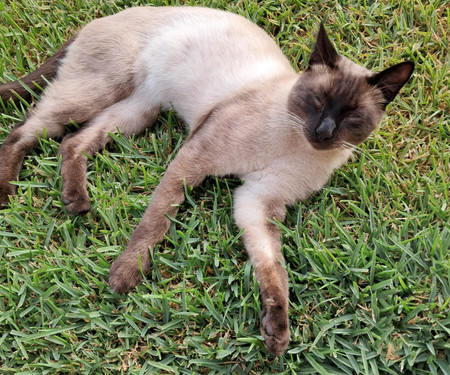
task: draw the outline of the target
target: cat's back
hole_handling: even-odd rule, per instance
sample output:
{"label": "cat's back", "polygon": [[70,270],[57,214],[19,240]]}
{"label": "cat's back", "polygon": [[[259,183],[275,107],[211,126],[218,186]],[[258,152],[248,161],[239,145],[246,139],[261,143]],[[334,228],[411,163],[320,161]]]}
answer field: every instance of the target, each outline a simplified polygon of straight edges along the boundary
{"label": "cat's back", "polygon": [[295,74],[288,61],[271,37],[263,30],[245,18],[225,11],[199,7],[147,7],[130,8],[111,16],[98,19],[88,24],[80,33],[68,52],[67,64],[62,69],[62,75],[78,76],[84,72],[92,72],[96,75],[101,74],[118,81],[128,81],[132,79],[135,85],[143,86],[149,101],[164,108],[173,106],[181,117],[192,127],[218,103],[247,89],[251,89],[260,82],[270,80],[282,75]]}
{"label": "cat's back", "polygon": [[162,8],[152,8],[164,21],[161,27],[156,34],[152,33],[140,58],[145,71],[149,89],[158,88],[154,92],[156,99],[161,101],[163,107],[174,106],[178,113],[194,128],[198,120],[216,104],[247,89],[251,89],[260,82],[267,81],[284,74],[295,74],[288,61],[271,37],[263,30],[244,17],[220,10],[195,7],[164,7]]}
{"label": "cat's back", "polygon": [[[79,34],[76,44],[80,44],[80,40],[97,48],[113,44],[117,52],[130,46],[138,46],[143,49],[153,57],[171,59],[173,65],[176,58],[186,59],[197,54],[203,59],[207,57],[214,61],[216,68],[220,68],[220,60],[228,65],[232,62],[226,61],[226,57],[239,57],[240,62],[270,57],[282,64],[287,63],[286,59],[270,36],[263,30],[244,17],[222,10],[200,7],[161,7],[146,6],[129,8],[113,15],[97,19],[86,25]],[[179,64],[184,60],[178,60]]]}

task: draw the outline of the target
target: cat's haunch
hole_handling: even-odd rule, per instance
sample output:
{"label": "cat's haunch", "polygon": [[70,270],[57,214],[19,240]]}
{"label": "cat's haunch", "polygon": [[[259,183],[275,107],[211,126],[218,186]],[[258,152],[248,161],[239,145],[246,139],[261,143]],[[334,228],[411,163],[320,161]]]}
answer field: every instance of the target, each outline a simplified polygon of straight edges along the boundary
{"label": "cat's haunch", "polygon": [[[407,61],[378,73],[373,73],[338,54],[321,25],[307,69],[298,75],[276,44],[263,30],[244,18],[227,12],[197,7],[143,7],[129,9],[114,15],[93,21],[83,28],[40,68],[22,79],[23,83],[33,89],[51,80],[40,100],[21,125],[12,130],[0,148],[0,205],[7,205],[15,187],[9,183],[17,180],[25,153],[38,145],[38,136],[62,137],[67,124],[73,121],[81,125],[78,131],[64,137],[60,147],[63,186],[62,201],[69,213],[82,214],[90,209],[86,178],[87,157],[102,149],[110,139],[109,133],[119,132],[126,136],[142,132],[154,123],[161,109],[173,107],[189,128],[189,136],[170,165],[153,195],[151,202],[125,250],[111,266],[109,283],[116,292],[128,292],[141,281],[141,272],[148,272],[151,260],[149,253],[169,229],[170,220],[184,199],[184,185],[197,186],[208,176],[236,175],[246,182],[234,192],[234,217],[238,227],[244,231],[243,240],[259,282],[262,302],[261,329],[267,349],[274,355],[282,355],[289,343],[288,298],[288,280],[281,251],[280,231],[269,220],[284,220],[286,206],[303,199],[324,186],[333,171],[348,159],[354,147],[365,140],[381,121],[386,105],[391,102],[413,72],[414,63]],[[4,100],[29,93],[19,82],[0,85],[0,98]]]}

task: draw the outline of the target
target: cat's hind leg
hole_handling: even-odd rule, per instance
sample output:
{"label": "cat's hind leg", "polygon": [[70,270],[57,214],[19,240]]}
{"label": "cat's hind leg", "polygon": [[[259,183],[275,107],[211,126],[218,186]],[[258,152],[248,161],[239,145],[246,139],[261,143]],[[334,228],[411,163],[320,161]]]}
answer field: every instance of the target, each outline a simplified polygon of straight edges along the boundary
{"label": "cat's hind leg", "polygon": [[[80,124],[84,123],[92,119],[105,108],[121,99],[120,95],[124,96],[128,94],[127,90],[120,91],[120,87],[109,84],[107,78],[88,74],[78,77],[75,73],[68,77],[60,77],[54,80],[47,88],[34,109],[30,110],[25,120],[17,125],[8,135],[0,149],[0,206],[8,204],[9,196],[14,194],[14,187],[9,181],[17,181],[24,156],[30,150],[38,146],[39,140],[44,134],[48,137],[58,137],[64,134],[66,124],[73,122]],[[103,83],[104,89],[99,90]]]}
{"label": "cat's hind leg", "polygon": [[56,122],[48,121],[43,122],[41,117],[33,115],[26,120],[18,124],[9,134],[3,143],[0,149],[0,207],[9,203],[9,196],[13,195],[16,187],[9,183],[18,179],[23,159],[27,151],[35,147],[44,133],[49,137],[53,137],[62,135],[64,131],[63,125]]}
{"label": "cat's hind leg", "polygon": [[137,94],[133,95],[107,108],[86,124],[80,130],[65,137],[60,145],[60,153],[62,157],[61,175],[63,180],[62,199],[68,213],[83,214],[90,210],[90,205],[88,196],[86,171],[87,165],[87,157],[104,148],[111,139],[109,133],[119,132],[126,136],[140,133],[147,127],[153,123],[159,112],[159,106],[151,106],[142,102],[143,97]]}
{"label": "cat's hind leg", "polygon": [[[58,137],[63,135],[65,129],[64,125],[72,121],[82,123],[91,117],[96,111],[95,107],[88,102],[75,102],[62,93],[66,92],[64,81],[53,85],[53,91],[43,96],[41,101],[37,103],[36,107],[29,112],[25,120],[15,126],[3,143],[0,149],[0,206],[8,204],[9,196],[14,194],[15,186],[9,183],[18,179],[23,159],[27,152],[35,147],[39,144],[39,140],[44,134],[48,137]],[[90,105],[80,111],[86,104]],[[80,95],[81,98],[85,96]]]}
{"label": "cat's hind leg", "polygon": [[243,238],[245,246],[255,270],[256,277],[259,283],[262,304],[261,321],[261,331],[266,348],[274,355],[279,355],[284,352],[289,342],[288,301],[288,279],[284,264],[284,259],[281,253],[281,246],[280,233],[276,226],[269,221],[269,219],[283,221],[285,214],[285,204],[277,198],[280,194],[271,194],[270,184],[265,185],[263,180],[254,181],[246,180],[245,184],[236,190],[234,197],[234,217],[239,228],[244,230]]}

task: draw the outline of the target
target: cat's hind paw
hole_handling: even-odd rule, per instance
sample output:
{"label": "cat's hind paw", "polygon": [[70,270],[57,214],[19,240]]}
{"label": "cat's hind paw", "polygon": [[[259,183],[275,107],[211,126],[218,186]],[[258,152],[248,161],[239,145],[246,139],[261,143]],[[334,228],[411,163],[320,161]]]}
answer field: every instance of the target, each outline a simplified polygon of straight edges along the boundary
{"label": "cat's hind paw", "polygon": [[5,206],[9,203],[9,197],[13,195],[14,195],[15,189],[14,185],[8,183],[6,184],[0,184],[0,208],[4,207]]}

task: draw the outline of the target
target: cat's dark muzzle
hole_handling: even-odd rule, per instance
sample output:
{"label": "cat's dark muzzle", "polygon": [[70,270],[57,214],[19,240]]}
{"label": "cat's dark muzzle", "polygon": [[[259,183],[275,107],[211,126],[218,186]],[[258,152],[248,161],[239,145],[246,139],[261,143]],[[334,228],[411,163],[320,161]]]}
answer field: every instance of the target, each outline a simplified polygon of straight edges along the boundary
{"label": "cat's dark muzzle", "polygon": [[332,139],[335,131],[336,129],[336,124],[334,120],[330,117],[325,117],[322,121],[320,125],[315,129],[315,134],[317,138],[320,142],[324,142]]}
{"label": "cat's dark muzzle", "polygon": [[337,126],[333,118],[329,117],[326,117],[316,126],[308,130],[307,138],[309,142],[315,149],[322,150],[327,150],[332,149],[338,147]]}

